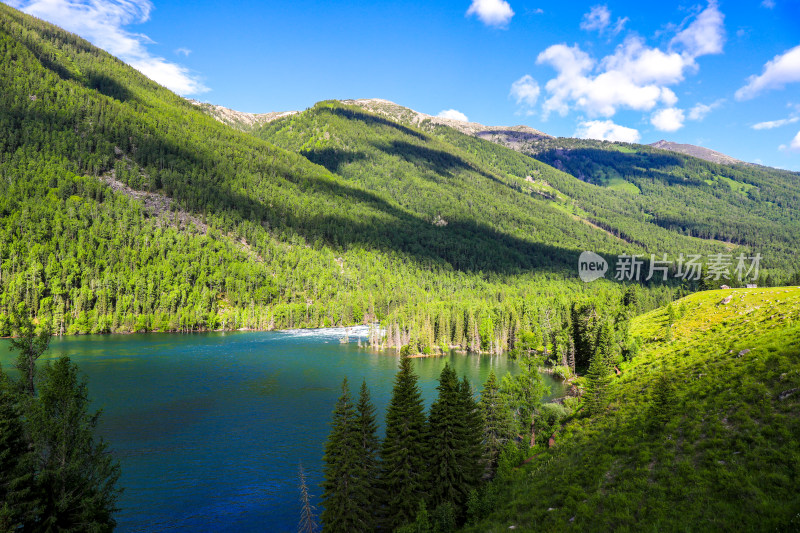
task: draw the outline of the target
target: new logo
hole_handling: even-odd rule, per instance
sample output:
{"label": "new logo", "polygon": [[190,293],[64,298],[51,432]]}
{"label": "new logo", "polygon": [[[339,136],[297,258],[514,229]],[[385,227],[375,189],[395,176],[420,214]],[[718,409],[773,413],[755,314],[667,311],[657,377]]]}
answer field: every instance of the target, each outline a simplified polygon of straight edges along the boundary
{"label": "new logo", "polygon": [[588,283],[603,277],[608,270],[608,263],[604,258],[593,252],[585,251],[580,254],[578,268],[579,272],[579,276],[581,280]]}

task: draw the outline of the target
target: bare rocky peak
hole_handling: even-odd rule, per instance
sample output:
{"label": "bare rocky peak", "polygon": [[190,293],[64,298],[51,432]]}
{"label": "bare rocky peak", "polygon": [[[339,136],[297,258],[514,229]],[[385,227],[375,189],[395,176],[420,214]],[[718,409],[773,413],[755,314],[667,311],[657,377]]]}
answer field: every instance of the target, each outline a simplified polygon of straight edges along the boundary
{"label": "bare rocky peak", "polygon": [[510,142],[519,142],[552,137],[547,134],[529,127],[521,125],[507,127],[503,126],[487,126],[473,122],[468,122],[429,115],[399,105],[387,100],[372,98],[374,99],[342,100],[343,104],[359,106],[374,113],[405,123],[420,127],[427,121],[431,124],[440,124],[450,127],[468,135],[482,138],[503,144]]}
{"label": "bare rocky peak", "polygon": [[292,111],[261,113],[250,113],[234,110],[221,106],[189,99],[191,103],[201,108],[212,117],[221,122],[230,126],[240,129],[248,130],[254,128],[286,116],[297,114],[299,111]]}
{"label": "bare rocky peak", "polygon": [[664,140],[660,140],[649,145],[652,147],[665,150],[684,154],[715,163],[722,164],[747,164],[747,163],[716,151],[706,148],[694,145],[676,143]]}

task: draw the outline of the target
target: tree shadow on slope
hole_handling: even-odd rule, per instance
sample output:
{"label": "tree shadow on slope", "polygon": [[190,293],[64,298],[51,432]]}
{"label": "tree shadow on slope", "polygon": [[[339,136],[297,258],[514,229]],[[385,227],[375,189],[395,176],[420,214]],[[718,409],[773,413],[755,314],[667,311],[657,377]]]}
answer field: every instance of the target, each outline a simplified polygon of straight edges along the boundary
{"label": "tree shadow on slope", "polygon": [[597,184],[593,174],[593,170],[599,169],[611,169],[627,179],[631,177],[655,179],[666,182],[671,185],[682,185],[696,187],[706,185],[702,180],[685,179],[678,175],[671,174],[666,170],[677,167],[686,168],[686,161],[679,156],[660,154],[638,153],[630,153],[592,148],[563,149],[557,148],[543,151],[535,155],[536,159],[552,166],[563,167],[564,171],[580,179],[580,176],[588,177],[590,182]]}
{"label": "tree shadow on slope", "polygon": [[372,114],[353,109],[341,107],[324,107],[317,110],[320,113],[327,113],[344,118],[348,120],[358,120],[372,126],[377,125],[389,127],[394,129],[404,134],[409,135],[421,140],[428,140],[427,136],[420,132],[388,119]]}
{"label": "tree shadow on slope", "polygon": [[445,151],[430,148],[402,141],[394,140],[388,143],[373,143],[374,146],[389,155],[400,158],[419,167],[424,168],[446,177],[453,177],[457,171],[468,171],[473,172],[498,183],[505,185],[498,177],[476,167],[458,156]]}
{"label": "tree shadow on slope", "polygon": [[355,162],[366,159],[366,155],[360,152],[356,152],[332,148],[317,148],[310,150],[304,150],[299,153],[313,163],[317,164],[324,167],[329,171],[333,173],[338,173],[342,166]]}

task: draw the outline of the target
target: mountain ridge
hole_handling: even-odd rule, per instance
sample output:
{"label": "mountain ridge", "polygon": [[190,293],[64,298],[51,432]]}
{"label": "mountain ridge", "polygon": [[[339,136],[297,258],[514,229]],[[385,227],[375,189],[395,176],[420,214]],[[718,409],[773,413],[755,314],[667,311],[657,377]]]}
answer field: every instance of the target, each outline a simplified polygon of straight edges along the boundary
{"label": "mountain ridge", "polygon": [[751,164],[728,155],[700,146],[688,144],[684,144],[667,141],[662,139],[656,142],[649,144],[649,146],[667,151],[676,152],[695,157],[711,162],[721,164],[741,164],[747,165]]}

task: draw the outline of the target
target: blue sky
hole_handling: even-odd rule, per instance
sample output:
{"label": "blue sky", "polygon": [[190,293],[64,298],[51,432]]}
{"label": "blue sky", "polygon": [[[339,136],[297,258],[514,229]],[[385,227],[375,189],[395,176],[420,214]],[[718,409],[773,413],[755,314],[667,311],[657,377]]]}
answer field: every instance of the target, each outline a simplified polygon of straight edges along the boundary
{"label": "blue sky", "polygon": [[490,125],[525,124],[557,136],[579,136],[651,143],[661,139],[706,146],[744,160],[800,171],[800,2],[793,0],[712,1],[651,4],[639,1],[577,2],[482,0],[366,3],[300,0],[289,2],[251,1],[227,2],[151,0],[4,0],[11,5],[79,34],[180,94],[244,111],[260,112],[302,109],[329,98],[384,98],[432,115],[443,113]]}

